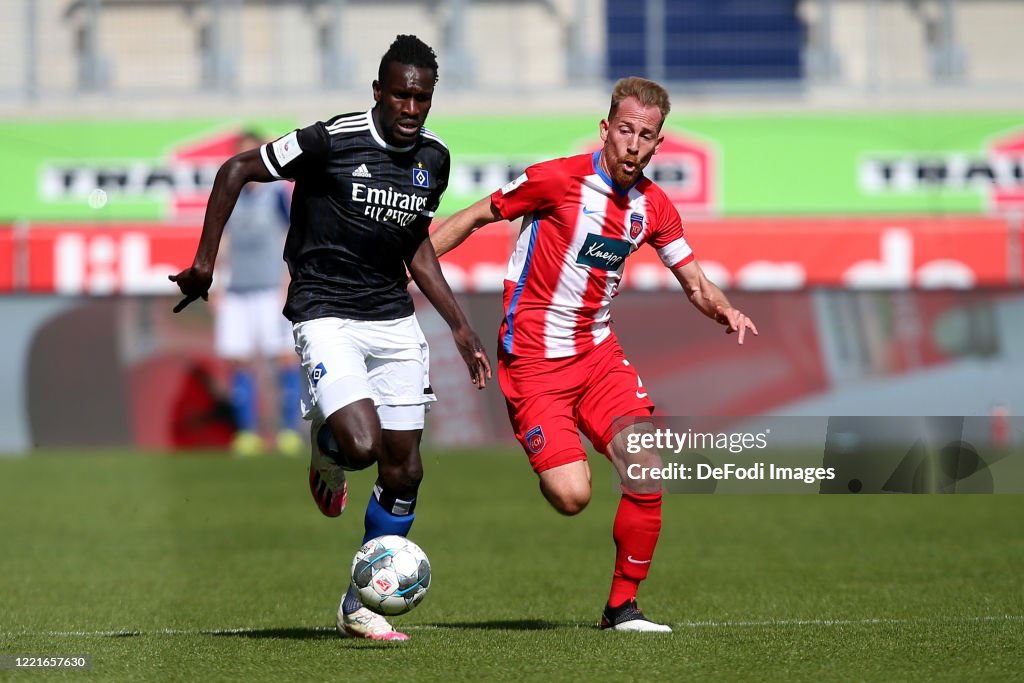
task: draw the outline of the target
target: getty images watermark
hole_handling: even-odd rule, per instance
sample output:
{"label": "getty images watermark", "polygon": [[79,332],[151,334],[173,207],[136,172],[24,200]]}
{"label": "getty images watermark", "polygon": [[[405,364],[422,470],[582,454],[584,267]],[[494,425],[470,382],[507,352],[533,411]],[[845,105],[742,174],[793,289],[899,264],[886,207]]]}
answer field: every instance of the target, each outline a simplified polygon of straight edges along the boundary
{"label": "getty images watermark", "polygon": [[1024,421],[1012,418],[1008,429],[1004,418],[996,430],[988,417],[772,417],[768,418],[696,417],[621,418],[616,425],[616,443],[627,453],[623,481],[658,480],[666,492],[693,493],[979,493],[1024,492],[1024,461],[1019,450],[1024,446]]}
{"label": "getty images watermark", "polygon": [[[836,467],[794,467],[778,465],[770,461],[758,460],[750,463],[724,462],[717,466],[710,462],[696,462],[692,464],[670,461],[656,467],[646,467],[638,463],[630,463],[626,469],[627,479],[653,479],[687,481],[701,481],[708,480],[723,481],[734,480],[761,481],[768,480],[801,481],[807,484],[814,484],[824,479],[831,480],[836,477]],[[647,450],[655,450],[679,455],[685,451],[721,451],[736,455],[758,450],[767,451],[769,444],[770,428],[758,433],[740,432],[696,432],[691,429],[681,433],[667,428],[658,428],[648,432],[633,432],[626,435],[626,452],[635,455]]]}

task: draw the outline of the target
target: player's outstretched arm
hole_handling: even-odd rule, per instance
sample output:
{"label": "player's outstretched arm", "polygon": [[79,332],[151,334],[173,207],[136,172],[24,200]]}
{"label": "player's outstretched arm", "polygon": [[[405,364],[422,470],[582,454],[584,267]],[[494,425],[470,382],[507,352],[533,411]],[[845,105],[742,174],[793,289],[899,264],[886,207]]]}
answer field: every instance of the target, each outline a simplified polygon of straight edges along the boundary
{"label": "player's outstretched arm", "polygon": [[502,219],[502,217],[488,195],[466,208],[454,214],[442,222],[431,235],[430,240],[438,257],[460,245],[471,233],[489,224]]}
{"label": "player's outstretched arm", "polygon": [[684,265],[671,270],[680,283],[688,298],[695,307],[707,316],[726,326],[726,333],[738,332],[738,343],[743,344],[747,328],[756,336],[758,332],[752,320],[731,305],[719,287],[709,280],[695,259]]}
{"label": "player's outstretched arm", "polygon": [[424,238],[407,266],[415,283],[450,327],[458,349],[468,368],[471,379],[480,390],[486,386],[486,380],[491,377],[491,370],[488,358],[478,336],[468,323],[464,314],[442,273],[438,260],[430,239]]}
{"label": "player's outstretched arm", "polygon": [[239,154],[227,160],[218,170],[207,206],[200,240],[192,265],[175,275],[168,275],[169,279],[177,284],[184,297],[173,309],[176,314],[198,298],[207,300],[213,277],[213,271],[224,227],[236,203],[242,187],[249,181],[267,182],[275,179],[266,168],[257,148]]}

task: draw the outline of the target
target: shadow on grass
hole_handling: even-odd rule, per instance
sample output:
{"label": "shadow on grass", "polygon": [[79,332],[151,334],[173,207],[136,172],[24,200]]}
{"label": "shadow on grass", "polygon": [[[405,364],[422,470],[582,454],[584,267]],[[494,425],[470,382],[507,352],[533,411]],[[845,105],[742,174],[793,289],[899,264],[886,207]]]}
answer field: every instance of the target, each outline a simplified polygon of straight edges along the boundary
{"label": "shadow on grass", "polygon": [[319,640],[326,640],[330,639],[341,640],[334,627],[277,627],[275,628],[254,628],[213,630],[206,632],[210,635],[221,637],[227,637],[261,639]]}
{"label": "shadow on grass", "polygon": [[307,627],[244,628],[182,630],[168,629],[149,631],[121,631],[104,634],[111,638],[131,638],[153,636],[166,636],[191,635],[259,639],[322,640],[348,640],[340,638],[334,627],[322,626]]}
{"label": "shadow on grass", "polygon": [[575,627],[580,626],[573,622],[560,622],[532,619],[525,619],[521,620],[500,620],[465,622],[449,622],[433,624],[432,628],[443,629],[488,630],[502,630],[535,631],[550,630]]}
{"label": "shadow on grass", "polygon": [[351,649],[386,649],[402,645],[402,641],[377,641],[361,639],[343,638],[338,635],[334,627],[288,627],[211,630],[206,634],[221,637],[228,637],[254,639],[311,640],[329,640],[336,641],[336,647]]}
{"label": "shadow on grass", "polygon": [[[347,647],[392,647],[394,642],[344,638],[339,637],[334,627],[324,626],[292,627],[199,629],[193,630],[164,629],[151,631],[127,630],[101,634],[111,638],[131,638],[153,636],[207,636],[252,639],[308,640],[334,640]],[[577,629],[588,626],[575,622],[562,622],[533,619],[454,622],[410,625],[399,630],[414,631],[455,630],[478,631],[542,631],[571,628]]]}

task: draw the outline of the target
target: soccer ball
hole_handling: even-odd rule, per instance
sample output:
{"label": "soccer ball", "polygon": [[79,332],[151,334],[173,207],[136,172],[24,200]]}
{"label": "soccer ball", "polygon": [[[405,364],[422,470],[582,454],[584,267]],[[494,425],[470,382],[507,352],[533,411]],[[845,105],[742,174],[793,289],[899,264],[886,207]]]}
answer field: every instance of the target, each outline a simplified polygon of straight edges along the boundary
{"label": "soccer ball", "polygon": [[419,546],[405,537],[394,535],[385,535],[370,540],[361,547],[353,559],[351,574],[352,583],[362,603],[376,613],[388,616],[400,615],[409,611],[422,601],[429,588],[431,577],[430,563],[426,555]]}

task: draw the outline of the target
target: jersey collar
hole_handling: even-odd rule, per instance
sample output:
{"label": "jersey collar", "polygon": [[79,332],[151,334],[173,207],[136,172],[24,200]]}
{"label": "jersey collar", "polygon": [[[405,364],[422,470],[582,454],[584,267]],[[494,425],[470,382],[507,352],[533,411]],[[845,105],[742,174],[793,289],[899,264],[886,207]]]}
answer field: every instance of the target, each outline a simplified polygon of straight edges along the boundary
{"label": "jersey collar", "polygon": [[645,178],[642,172],[635,183],[627,188],[621,188],[608,176],[600,166],[599,162],[601,154],[600,150],[593,152],[592,158],[592,162],[594,170],[605,183],[617,194],[621,196],[625,196],[640,182]]}
{"label": "jersey collar", "polygon": [[366,112],[366,116],[369,123],[369,128],[373,138],[380,146],[389,151],[401,153],[411,151],[415,146],[416,142],[404,147],[400,147],[392,145],[386,142],[377,128],[372,112],[372,108]]}

